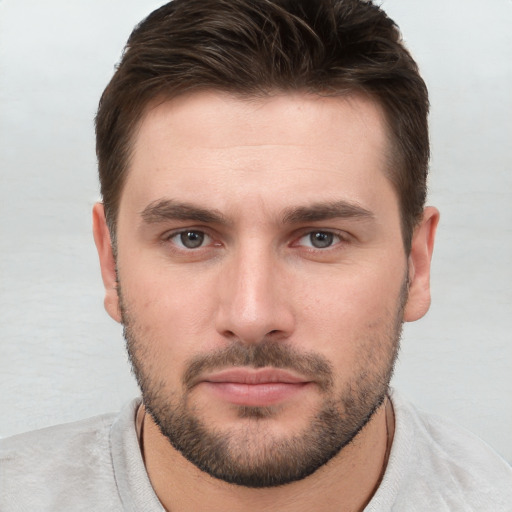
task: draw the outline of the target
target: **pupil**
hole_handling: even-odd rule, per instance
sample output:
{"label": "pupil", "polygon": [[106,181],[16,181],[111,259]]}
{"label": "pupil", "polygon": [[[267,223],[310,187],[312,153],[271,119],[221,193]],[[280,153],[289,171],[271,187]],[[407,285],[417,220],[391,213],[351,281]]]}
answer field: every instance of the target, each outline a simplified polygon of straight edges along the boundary
{"label": "pupil", "polygon": [[199,232],[185,232],[180,235],[181,241],[185,247],[190,248],[196,248],[202,245],[204,238],[204,234]]}
{"label": "pupil", "polygon": [[333,239],[333,234],[325,232],[316,232],[311,235],[311,241],[313,246],[317,248],[323,248],[328,247],[332,245]]}

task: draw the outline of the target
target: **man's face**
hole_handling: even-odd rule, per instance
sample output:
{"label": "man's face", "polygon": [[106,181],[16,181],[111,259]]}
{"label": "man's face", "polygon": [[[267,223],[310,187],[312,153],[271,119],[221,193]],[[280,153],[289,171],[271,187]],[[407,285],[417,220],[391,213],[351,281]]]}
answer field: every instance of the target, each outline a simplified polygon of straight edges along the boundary
{"label": "man's face", "polygon": [[398,198],[385,174],[389,151],[382,112],[374,103],[361,97],[329,98],[296,94],[249,101],[211,92],[197,94],[152,106],[142,121],[134,143],[133,154],[120,205],[117,233],[119,296],[106,301],[111,316],[124,322],[129,351],[148,411],[174,446],[196,465],[216,477],[242,485],[257,486],[277,485],[302,478],[327,462],[363,428],[385,396],[394,363],[407,299],[408,263],[402,243]]}

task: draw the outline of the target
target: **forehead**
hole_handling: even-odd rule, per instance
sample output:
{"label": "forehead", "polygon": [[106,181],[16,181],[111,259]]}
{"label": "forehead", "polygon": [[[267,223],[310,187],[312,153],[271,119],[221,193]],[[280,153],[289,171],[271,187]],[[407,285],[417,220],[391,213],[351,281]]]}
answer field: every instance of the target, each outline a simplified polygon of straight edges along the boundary
{"label": "forehead", "polygon": [[384,188],[390,192],[390,182],[385,178],[389,157],[389,145],[384,114],[376,103],[362,95],[331,97],[303,94],[281,94],[269,97],[244,99],[216,92],[201,92],[167,101],[157,102],[149,106],[136,133],[125,187],[121,199],[121,209],[128,204],[140,211],[149,203],[167,196],[183,198],[221,209],[228,208],[235,198],[245,198],[247,204],[279,205],[295,197],[302,202],[335,199],[341,193],[353,202],[363,203],[370,200]]}

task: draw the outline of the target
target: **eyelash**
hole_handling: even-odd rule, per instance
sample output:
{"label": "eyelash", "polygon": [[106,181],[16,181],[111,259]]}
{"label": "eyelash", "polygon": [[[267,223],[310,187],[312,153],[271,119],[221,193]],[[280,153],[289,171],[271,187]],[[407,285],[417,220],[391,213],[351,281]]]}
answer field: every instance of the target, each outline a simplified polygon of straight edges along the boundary
{"label": "eyelash", "polygon": [[[311,229],[306,231],[302,231],[299,237],[294,237],[294,241],[289,245],[292,247],[303,247],[310,252],[324,252],[335,247],[340,244],[344,244],[349,242],[349,237],[346,233],[335,230],[323,229]],[[172,232],[166,235],[163,240],[165,242],[170,242],[179,250],[187,252],[207,248],[214,239],[205,230],[190,228]],[[298,242],[308,237],[311,242],[313,235],[327,236],[328,245],[324,247],[315,247],[313,244],[309,245],[302,245]],[[200,243],[197,247],[186,247],[183,242],[183,235],[192,234],[199,235]],[[178,237],[182,238],[179,243],[172,241]],[[222,243],[214,243],[214,246],[220,247]],[[205,240],[210,240],[210,242],[204,245]],[[321,239],[316,240],[322,243]]]}
{"label": "eyelash", "polygon": [[[310,230],[302,234],[292,245],[293,246],[299,245],[299,242],[304,239],[309,239],[312,245],[302,245],[310,251],[326,251],[337,246],[339,243],[348,243],[348,238],[346,234],[333,230],[315,229],[317,230]],[[321,235],[321,237],[327,237],[327,245],[323,247],[314,247],[313,235]],[[319,237],[315,241],[322,243],[326,240]]]}
{"label": "eyelash", "polygon": [[164,241],[173,243],[173,239],[189,234],[195,234],[200,236],[201,240],[201,245],[194,247],[186,247],[183,243],[183,238],[181,241],[181,248],[178,243],[174,242],[174,244],[181,250],[187,250],[192,251],[192,250],[204,248],[202,242],[206,239],[213,239],[206,231],[199,229],[194,229],[190,228],[173,232],[169,234],[164,237]]}

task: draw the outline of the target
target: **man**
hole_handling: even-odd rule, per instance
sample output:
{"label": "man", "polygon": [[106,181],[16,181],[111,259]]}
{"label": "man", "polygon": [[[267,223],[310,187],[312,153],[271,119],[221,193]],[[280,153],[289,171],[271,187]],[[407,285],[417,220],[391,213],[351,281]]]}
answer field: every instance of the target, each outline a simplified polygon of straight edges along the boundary
{"label": "man", "polygon": [[131,35],[119,67],[101,99],[96,121],[98,159],[103,202],[93,208],[94,234],[106,291],[105,310],[123,325],[130,359],[143,395],[119,413],[12,438],[2,444],[0,510],[234,510],[325,511],[478,510],[512,510],[512,470],[481,441],[443,421],[421,414],[389,389],[403,322],[421,318],[430,307],[429,275],[438,211],[424,206],[429,152],[427,123],[428,101],[426,88],[392,21],[374,4],[357,0],[216,0],[176,0],[152,13]]}

